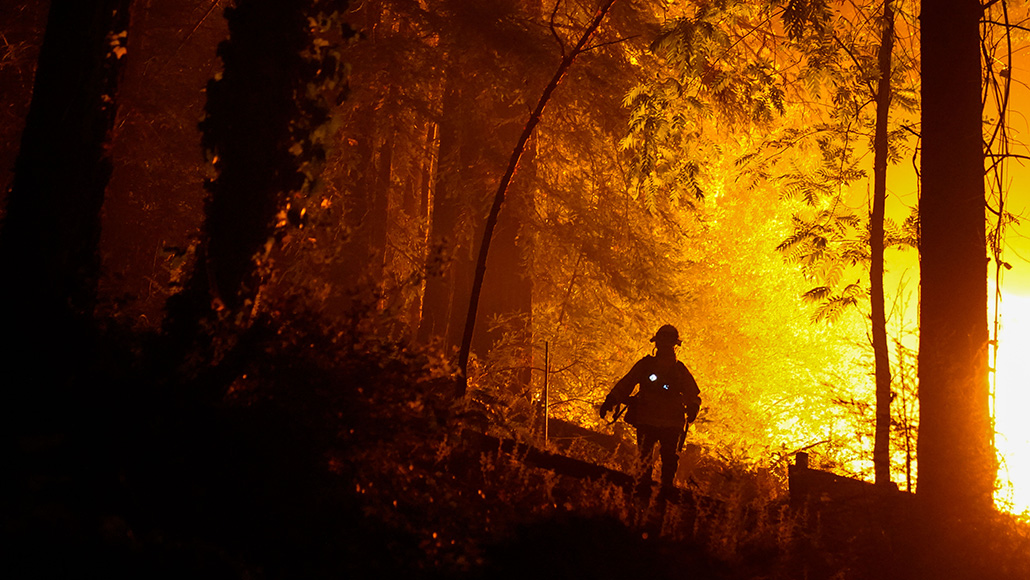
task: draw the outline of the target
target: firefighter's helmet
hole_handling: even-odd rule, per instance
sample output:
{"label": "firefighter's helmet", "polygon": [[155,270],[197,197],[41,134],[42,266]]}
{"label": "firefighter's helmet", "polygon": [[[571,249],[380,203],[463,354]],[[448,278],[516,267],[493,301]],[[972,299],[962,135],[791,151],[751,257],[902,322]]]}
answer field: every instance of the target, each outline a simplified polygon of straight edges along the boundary
{"label": "firefighter's helmet", "polygon": [[676,345],[681,345],[681,341],[677,330],[672,324],[666,324],[659,328],[650,340],[650,341],[655,343],[662,342],[672,343]]}

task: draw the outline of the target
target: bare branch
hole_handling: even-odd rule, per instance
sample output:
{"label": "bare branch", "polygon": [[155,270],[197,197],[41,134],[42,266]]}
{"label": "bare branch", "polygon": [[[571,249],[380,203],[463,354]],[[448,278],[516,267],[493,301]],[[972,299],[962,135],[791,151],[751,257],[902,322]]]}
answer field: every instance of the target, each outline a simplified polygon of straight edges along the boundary
{"label": "bare branch", "polygon": [[984,20],[983,23],[988,24],[1002,26],[1009,29],[1014,29],[1022,31],[1030,32],[1030,28],[1012,23],[1008,23],[991,20]]}
{"label": "bare branch", "polygon": [[638,37],[641,35],[634,35],[632,36],[626,37],[610,41],[604,42],[584,48],[581,52],[588,52],[598,48],[622,43]]}
{"label": "bare branch", "polygon": [[561,0],[557,0],[550,17],[549,26],[551,32],[559,46],[562,58],[563,60],[566,56],[566,50],[564,41],[557,32],[555,24],[556,19],[556,15],[561,3]]}

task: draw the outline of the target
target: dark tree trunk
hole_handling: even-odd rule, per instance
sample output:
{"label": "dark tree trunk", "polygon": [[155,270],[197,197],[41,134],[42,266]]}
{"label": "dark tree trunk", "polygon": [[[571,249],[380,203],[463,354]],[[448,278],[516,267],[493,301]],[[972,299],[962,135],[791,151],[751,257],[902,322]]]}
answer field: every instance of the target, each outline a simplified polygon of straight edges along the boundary
{"label": "dark tree trunk", "polygon": [[[386,257],[386,242],[389,223],[389,201],[393,151],[396,134],[392,112],[397,91],[391,86],[384,95],[377,91],[367,96],[363,106],[356,108],[354,117],[359,129],[348,137],[355,144],[346,151],[347,163],[350,168],[346,176],[347,183],[342,185],[346,193],[344,204],[349,235],[344,253],[349,259],[338,269],[336,285],[343,291],[338,293],[344,312],[351,310],[353,292],[360,288],[375,293],[382,284]],[[355,58],[374,59],[376,50],[389,41],[381,39],[379,29],[391,28],[392,24],[379,2],[365,2],[360,6],[361,15],[358,19],[363,33],[368,38],[367,51]],[[371,74],[372,82],[384,82],[370,71],[365,71]]]}
{"label": "dark tree trunk", "polygon": [[8,47],[25,47],[19,51],[9,50],[4,55],[4,66],[0,66],[0,85],[3,89],[5,113],[0,119],[0,205],[0,220],[2,220],[6,198],[14,174],[9,170],[15,165],[24,124],[32,98],[32,86],[46,25],[48,7],[46,3],[35,0],[10,0],[0,4],[0,34]]}
{"label": "dark tree trunk", "polygon": [[345,223],[348,233],[343,253],[349,259],[339,266],[334,283],[344,290],[338,294],[341,301],[340,307],[345,311],[350,307],[349,292],[361,284],[370,282],[370,264],[374,263],[374,250],[371,239],[371,232],[375,218],[376,181],[375,158],[375,143],[378,133],[376,129],[380,120],[373,104],[360,108],[354,113],[359,123],[351,144],[344,152],[350,170],[345,173],[346,183],[341,184],[344,192]]}
{"label": "dark tree trunk", "polygon": [[[481,301],[482,305],[477,322],[479,329],[473,336],[471,351],[481,357],[489,357],[501,368],[507,382],[516,394],[530,394],[533,362],[533,276],[532,267],[533,245],[531,221],[535,204],[537,162],[535,140],[529,140],[519,163],[519,179],[513,182],[507,197],[505,211],[499,214],[490,256],[490,268],[484,275]],[[522,102],[496,104],[496,117],[506,120],[498,129],[503,148],[518,142],[525,123],[525,105],[538,98],[539,87],[546,83],[546,70],[529,68],[526,72],[527,81],[519,87]],[[541,3],[537,0],[523,2],[522,13],[529,20],[548,17]]]}
{"label": "dark tree trunk", "polygon": [[[200,321],[220,319],[235,331],[245,329],[258,307],[263,280],[258,264],[267,265],[267,258],[282,228],[301,226],[302,215],[299,208],[325,156],[323,148],[311,136],[327,121],[329,93],[323,90],[343,79],[343,67],[333,50],[319,51],[320,60],[305,56],[317,32],[308,19],[342,10],[348,4],[343,0],[307,0],[303,2],[281,2],[274,0],[241,0],[225,10],[230,35],[217,49],[223,63],[223,73],[208,83],[205,117],[201,123],[202,143],[218,176],[204,184],[208,194],[196,265],[185,289],[168,301],[165,334],[170,340],[168,354],[173,365],[197,345],[203,351],[208,331]],[[284,224],[278,215],[290,202]],[[197,357],[206,361],[210,352]]]}
{"label": "dark tree trunk", "polygon": [[[69,573],[68,562],[75,562],[76,572],[86,576],[101,559],[96,524],[112,512],[115,497],[110,448],[131,431],[118,431],[118,437],[107,436],[127,414],[111,377],[125,368],[110,364],[95,317],[99,262],[101,211],[111,170],[108,149],[118,96],[117,92],[128,27],[130,0],[53,0],[50,7],[29,107],[0,234],[0,370],[0,421],[3,425],[4,519],[5,534],[4,567],[8,576],[58,577]],[[44,544],[48,558],[38,557]]]}
{"label": "dark tree trunk", "polygon": [[289,5],[261,0],[245,0],[225,10],[230,36],[217,48],[223,64],[223,73],[208,83],[204,118],[200,125],[203,146],[218,176],[206,182],[205,216],[195,267],[183,290],[168,302],[165,332],[175,346],[165,350],[175,365],[198,340],[203,341],[200,322],[223,310],[238,311],[252,306],[259,288],[253,260],[273,233],[276,213],[285,200],[285,194],[300,187],[302,181],[290,151],[290,123],[298,116],[292,92],[301,67],[299,53],[305,46],[305,27],[302,11]]}
{"label": "dark tree trunk", "polygon": [[439,133],[435,188],[433,192],[428,254],[426,262],[426,279],[419,336],[419,341],[442,340],[444,348],[456,347],[460,344],[464,309],[468,302],[472,280],[472,232],[478,229],[473,211],[481,206],[482,192],[476,186],[484,169],[480,156],[485,145],[483,138],[486,127],[474,104],[477,87],[466,79],[460,69],[449,69],[445,84]]}
{"label": "dark tree trunk", "polygon": [[382,284],[388,257],[387,237],[390,220],[390,199],[393,164],[393,154],[395,143],[395,132],[392,124],[388,122],[388,133],[382,137],[381,143],[376,158],[376,173],[372,195],[373,199],[369,224],[369,253],[372,258],[369,274],[372,280]]}
{"label": "dark tree trunk", "polygon": [[461,95],[458,83],[453,74],[448,74],[444,87],[441,118],[438,129],[439,133],[435,186],[432,196],[428,239],[429,245],[426,261],[426,278],[418,336],[421,343],[447,336],[453,283],[452,260],[455,244],[454,235],[459,215],[459,197],[460,171],[457,159],[460,154]]}
{"label": "dark tree trunk", "polygon": [[226,10],[231,37],[218,49],[225,65],[222,78],[208,84],[206,117],[201,125],[204,135],[204,145],[214,158],[218,177],[208,183],[205,231],[207,235],[204,259],[209,273],[208,286],[212,298],[231,308],[239,308],[255,299],[259,282],[255,275],[253,257],[261,253],[273,230],[276,212],[284,206],[287,193],[301,189],[302,177],[290,149],[293,141],[290,128],[300,115],[294,97],[303,64],[298,55],[307,45],[305,14],[298,8],[265,0],[249,0]]}
{"label": "dark tree trunk", "polygon": [[[5,281],[0,286],[0,325],[6,341],[0,357],[7,378],[22,377],[26,384],[5,383],[5,391],[46,404],[72,404],[65,397],[77,397],[70,384],[90,366],[94,335],[93,322],[99,266],[98,248],[102,204],[112,166],[106,148],[115,113],[117,88],[128,24],[129,0],[55,0],[51,5],[32,95],[0,236],[0,267]],[[16,405],[4,404],[7,410],[30,422],[30,413]]]}
{"label": "dark tree trunk", "polygon": [[872,340],[875,362],[876,404],[876,422],[873,458],[875,480],[879,485],[891,482],[890,461],[891,393],[891,372],[886,330],[884,286],[884,219],[888,157],[888,124],[891,99],[891,67],[893,44],[893,13],[891,0],[884,0],[883,29],[878,59],[880,74],[876,98],[876,123],[874,141],[874,187],[872,212],[870,218],[871,252],[871,318]]}
{"label": "dark tree trunk", "polygon": [[918,494],[951,514],[969,513],[991,506],[996,467],[992,445],[988,398],[987,264],[981,98],[980,40],[977,28],[983,8],[977,0],[943,0],[922,5],[922,191],[920,203],[921,322],[919,356],[920,423],[918,445]]}

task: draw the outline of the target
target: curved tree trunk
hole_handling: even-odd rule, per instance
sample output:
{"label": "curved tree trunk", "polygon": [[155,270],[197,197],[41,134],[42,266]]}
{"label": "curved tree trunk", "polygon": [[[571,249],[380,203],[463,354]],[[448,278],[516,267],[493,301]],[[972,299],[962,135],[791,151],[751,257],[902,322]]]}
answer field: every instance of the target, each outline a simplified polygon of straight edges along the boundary
{"label": "curved tree trunk", "polygon": [[522,132],[513,150],[507,167],[499,182],[487,220],[484,234],[480,243],[471,293],[459,354],[458,364],[461,380],[458,389],[458,396],[464,396],[467,389],[467,367],[472,341],[490,246],[499,213],[509,186],[536,125],[540,122],[546,104],[576,57],[585,50],[586,44],[602,22],[616,0],[606,0],[599,8],[575,46],[564,56],[551,80],[546,86],[536,106],[530,115]]}

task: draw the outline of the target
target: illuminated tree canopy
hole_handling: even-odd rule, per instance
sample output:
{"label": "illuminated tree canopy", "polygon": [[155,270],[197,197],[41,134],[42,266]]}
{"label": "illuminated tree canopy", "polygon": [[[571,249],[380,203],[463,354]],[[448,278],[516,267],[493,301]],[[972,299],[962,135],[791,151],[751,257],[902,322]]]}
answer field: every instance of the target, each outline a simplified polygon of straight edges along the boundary
{"label": "illuminated tree canopy", "polygon": [[[174,562],[167,574],[286,578],[392,574],[484,577],[518,569],[516,553],[556,530],[628,545],[675,577],[685,564],[643,540],[662,538],[693,548],[702,577],[880,577],[882,564],[913,576],[930,555],[950,551],[970,577],[1020,577],[1030,563],[1009,555],[992,569],[976,567],[1000,553],[1030,553],[1024,519],[990,507],[998,485],[993,426],[998,324],[988,328],[988,272],[998,296],[1018,218],[1008,200],[1007,163],[1019,157],[1013,87],[1028,16],[1021,2],[952,0],[933,10],[910,0],[838,3],[821,0],[496,0],[193,0],[154,4],[119,0],[15,0],[0,9],[0,162],[8,164],[0,213],[0,326],[10,347],[0,351],[16,493],[29,499],[4,522],[21,536],[19,564],[33,563],[37,543],[83,559],[83,569],[130,576]],[[700,385],[703,407],[688,436],[676,483],[685,495],[658,508],[623,493],[619,482],[635,440],[624,424],[597,417],[605,392],[654,346],[648,340],[663,323],[679,328],[678,354]],[[825,543],[809,555],[812,513],[798,511],[787,486],[799,452],[828,478],[877,483],[873,503],[826,515]],[[991,534],[946,536],[913,501],[925,498]],[[601,571],[569,545],[570,569]],[[61,569],[56,560],[40,564],[43,576]]]}

